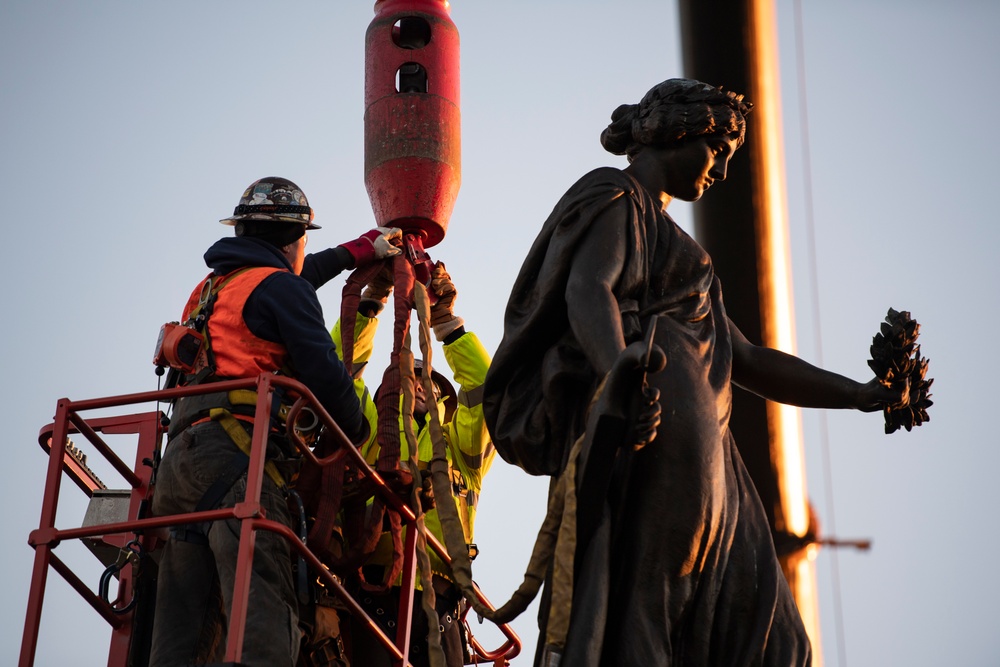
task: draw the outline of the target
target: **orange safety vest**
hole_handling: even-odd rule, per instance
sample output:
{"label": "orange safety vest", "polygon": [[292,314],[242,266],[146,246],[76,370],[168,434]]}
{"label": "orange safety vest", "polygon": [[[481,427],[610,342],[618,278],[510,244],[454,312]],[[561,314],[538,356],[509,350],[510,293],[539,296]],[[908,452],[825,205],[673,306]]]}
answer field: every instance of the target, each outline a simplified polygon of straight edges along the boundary
{"label": "orange safety vest", "polygon": [[[287,351],[284,345],[259,338],[250,331],[243,318],[243,308],[252,291],[266,278],[276,272],[288,270],[272,267],[256,267],[228,274],[219,280],[229,280],[218,292],[208,323],[207,331],[215,361],[215,376],[222,378],[238,378],[255,377],[261,373],[277,371],[284,366],[287,356]],[[190,314],[199,304],[204,287],[204,282],[195,288],[185,307],[182,321],[187,321]],[[206,281],[214,275],[209,274]]]}

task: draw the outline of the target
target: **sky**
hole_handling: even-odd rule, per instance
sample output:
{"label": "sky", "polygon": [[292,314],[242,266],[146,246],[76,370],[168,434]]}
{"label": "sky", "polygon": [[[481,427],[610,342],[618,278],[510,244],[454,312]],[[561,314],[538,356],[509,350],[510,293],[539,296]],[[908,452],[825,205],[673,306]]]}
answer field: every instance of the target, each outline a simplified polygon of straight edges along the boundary
{"label": "sky", "polygon": [[[922,324],[920,341],[934,380],[931,423],[886,437],[879,414],[802,411],[808,490],[829,536],[872,539],[871,551],[822,549],[817,557],[823,654],[827,665],[1000,665],[1000,572],[997,567],[1000,449],[988,419],[998,365],[989,332],[1000,330],[998,234],[992,197],[996,174],[1000,5],[987,0],[803,0],[799,10],[791,0],[776,0],[798,353],[807,360],[858,380],[868,379],[868,346],[888,308],[907,310]],[[38,523],[46,461],[36,439],[62,397],[78,400],[156,389],[151,354],[161,323],[176,318],[191,289],[204,275],[203,250],[230,231],[216,222],[230,213],[246,185],[263,176],[284,176],[303,187],[323,229],[310,234],[311,251],[348,241],[375,224],[363,182],[363,48],[372,0],[296,3],[91,0],[87,3],[8,0],[0,4],[0,181],[4,186],[3,310],[12,316],[0,337],[6,480],[0,488],[6,601],[0,632],[0,663],[12,664],[19,652],[33,553],[25,540]],[[462,37],[462,186],[446,237],[430,254],[446,262],[459,290],[456,311],[492,352],[501,339],[504,304],[523,257],[552,206],[577,178],[598,165],[625,166],[624,159],[604,152],[597,139],[618,104],[637,102],[650,86],[683,73],[675,3],[649,0],[505,0],[501,2],[453,0],[451,15]],[[519,582],[544,511],[546,483],[498,460],[485,483],[477,520],[475,578],[494,603],[504,602]],[[50,574],[36,665],[104,665],[111,631],[54,573]],[[66,542],[55,551],[96,588],[102,567],[82,546]],[[63,484],[58,527],[78,527],[87,504],[75,485]],[[527,646],[514,665],[529,665],[536,634],[533,606],[512,624]],[[320,299],[330,326],[339,309],[341,279],[320,290]],[[689,230],[693,205],[677,201],[669,212]],[[473,622],[473,630],[488,646],[495,635]],[[91,463],[112,487],[115,479],[91,457]]]}

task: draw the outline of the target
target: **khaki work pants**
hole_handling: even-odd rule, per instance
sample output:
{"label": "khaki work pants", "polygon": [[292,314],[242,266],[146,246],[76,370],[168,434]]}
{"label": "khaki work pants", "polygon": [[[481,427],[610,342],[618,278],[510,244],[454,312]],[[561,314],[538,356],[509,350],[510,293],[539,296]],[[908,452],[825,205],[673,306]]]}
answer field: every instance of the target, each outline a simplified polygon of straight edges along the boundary
{"label": "khaki work pants", "polygon": [[[231,607],[241,524],[237,519],[204,524],[206,544],[171,538],[164,549],[159,567],[150,667],[165,667],[218,662],[224,657],[228,612]],[[300,637],[289,547],[282,537],[262,529],[256,535],[250,591],[241,664],[251,667],[293,667],[297,661]],[[224,429],[214,421],[191,426],[168,443],[157,473],[152,512],[158,516],[194,511],[205,492],[230,463],[238,449]],[[285,498],[265,474],[261,499],[267,518],[292,526]],[[224,496],[218,507],[231,507],[245,498],[247,474],[243,473]]]}

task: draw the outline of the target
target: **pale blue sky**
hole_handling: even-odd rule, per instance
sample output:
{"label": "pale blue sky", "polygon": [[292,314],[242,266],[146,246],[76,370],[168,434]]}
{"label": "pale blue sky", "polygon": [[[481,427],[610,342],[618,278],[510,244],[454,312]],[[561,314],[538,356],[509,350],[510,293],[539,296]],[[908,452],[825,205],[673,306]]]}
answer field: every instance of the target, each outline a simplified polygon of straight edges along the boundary
{"label": "pale blue sky", "polygon": [[[991,336],[1000,329],[994,195],[1000,6],[987,0],[802,0],[818,284],[811,283],[792,1],[778,0],[791,233],[800,354],[848,376],[865,378],[869,342],[888,306],[910,310],[923,326],[921,340],[935,380],[931,423],[916,431],[883,436],[880,416],[841,412],[827,414],[831,468],[824,470],[818,413],[803,412],[810,494],[828,528],[825,478],[832,477],[837,536],[872,538],[873,550],[838,554],[846,652],[838,651],[830,552],[818,556],[824,652],[827,665],[995,665],[1000,663],[1000,575],[997,570],[1000,450],[990,423],[992,390],[999,369]],[[36,444],[38,429],[51,420],[58,397],[81,399],[155,389],[150,355],[161,322],[176,317],[192,286],[205,272],[200,255],[211,242],[230,231],[215,221],[229,214],[246,184],[265,175],[286,176],[304,188],[324,229],[309,236],[312,250],[335,245],[369,228],[373,222],[362,174],[363,38],[373,14],[371,0],[295,3],[233,2],[7,2],[0,4],[0,180],[5,190],[4,310],[9,317],[0,353],[6,373],[0,417],[6,427],[7,479],[1,491],[8,610],[0,632],[0,662],[11,664],[18,655],[32,555],[25,538],[37,524],[46,459]],[[452,15],[462,37],[463,183],[447,238],[431,254],[446,262],[459,287],[458,311],[491,351],[500,341],[503,307],[522,258],[554,202],[576,178],[595,166],[625,164],[601,149],[597,137],[617,104],[637,101],[652,84],[682,74],[674,3],[648,0],[453,1]],[[499,461],[486,481],[477,527],[476,578],[494,602],[504,601],[518,583],[543,511],[545,483]],[[50,579],[38,665],[103,665],[110,631],[53,573]],[[96,586],[101,568],[79,545],[64,544],[57,551]],[[65,487],[61,527],[78,526],[85,506],[76,487]],[[531,654],[535,637],[533,608],[514,624]],[[339,308],[340,281],[320,293],[330,324]],[[817,346],[811,300],[819,294],[823,350]],[[669,210],[685,226],[691,218],[691,206],[678,201]]]}

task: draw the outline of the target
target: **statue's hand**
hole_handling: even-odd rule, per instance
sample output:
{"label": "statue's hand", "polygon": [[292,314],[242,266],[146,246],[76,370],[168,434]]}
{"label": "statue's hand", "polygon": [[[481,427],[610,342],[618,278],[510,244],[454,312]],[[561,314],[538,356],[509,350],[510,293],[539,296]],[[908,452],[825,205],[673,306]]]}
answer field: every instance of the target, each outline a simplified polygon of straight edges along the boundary
{"label": "statue's hand", "polygon": [[659,399],[660,393],[658,389],[651,387],[644,387],[638,403],[639,409],[633,426],[634,438],[634,449],[638,450],[650,443],[655,439],[660,422],[662,409]]}
{"label": "statue's hand", "polygon": [[605,386],[605,392],[615,396],[620,395],[624,392],[634,392],[639,388],[647,373],[656,373],[661,371],[667,363],[666,356],[662,349],[653,343],[648,349],[646,343],[642,341],[632,343],[622,350],[608,374]]}
{"label": "statue's hand", "polygon": [[[655,330],[651,325],[645,341],[631,344],[621,351],[603,381],[596,401],[590,406],[585,434],[581,442],[577,464],[577,477],[578,517],[591,516],[597,513],[606,495],[616,457],[627,448],[639,449],[654,440],[661,420],[661,410],[659,390],[646,384],[647,374],[659,372],[666,365],[666,354],[652,342]],[[582,525],[578,519],[578,530]]]}
{"label": "statue's hand", "polygon": [[879,378],[874,378],[868,382],[859,386],[854,407],[863,412],[872,412],[881,410],[887,406],[895,408],[905,407],[909,402],[909,384],[908,379],[886,386]]}
{"label": "statue's hand", "polygon": [[661,410],[659,391],[644,384],[647,374],[660,372],[667,363],[666,355],[660,347],[654,344],[650,346],[641,341],[630,344],[620,354],[608,375],[602,398],[604,413],[626,420],[631,426],[628,440],[637,449],[654,440],[661,418]]}

